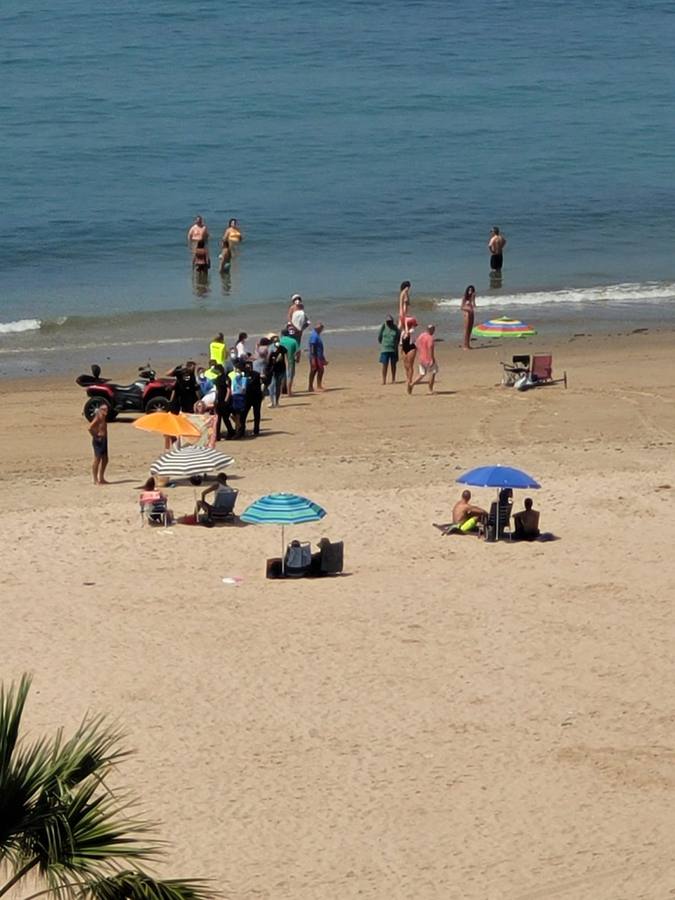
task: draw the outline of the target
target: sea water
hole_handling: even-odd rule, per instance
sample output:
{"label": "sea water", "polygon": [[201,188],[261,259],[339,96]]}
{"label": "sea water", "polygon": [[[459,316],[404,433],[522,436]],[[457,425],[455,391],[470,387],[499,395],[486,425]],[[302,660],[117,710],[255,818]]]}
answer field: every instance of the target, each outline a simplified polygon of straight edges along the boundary
{"label": "sea water", "polygon": [[[675,143],[674,88],[675,5],[670,1],[580,0],[445,0],[236,2],[156,0],[97,5],[74,0],[51,4],[30,1],[0,6],[2,92],[0,96],[2,213],[0,233],[0,356],[89,346],[201,338],[218,326],[228,333],[280,327],[291,292],[302,292],[310,310],[344,333],[370,328],[396,307],[398,284],[408,278],[423,316],[449,324],[465,284],[476,284],[480,310],[521,315],[541,325],[574,319],[575,328],[605,317],[656,323],[675,319],[672,212],[675,207]],[[213,268],[206,284],[194,284],[185,233],[197,213],[210,227]],[[230,216],[238,218],[246,235],[227,278],[217,274],[218,239]],[[502,283],[490,286],[486,241],[495,223],[508,239]]]}

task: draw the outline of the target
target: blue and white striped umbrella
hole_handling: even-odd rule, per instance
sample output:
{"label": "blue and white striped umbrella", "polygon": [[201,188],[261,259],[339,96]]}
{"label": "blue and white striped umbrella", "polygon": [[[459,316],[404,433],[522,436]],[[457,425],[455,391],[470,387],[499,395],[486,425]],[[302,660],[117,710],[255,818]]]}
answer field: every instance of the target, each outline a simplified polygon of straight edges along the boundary
{"label": "blue and white striped umbrella", "polygon": [[282,572],[284,569],[285,546],[284,535],[284,526],[319,521],[326,515],[326,510],[314,502],[302,496],[290,493],[279,492],[266,495],[255,501],[247,507],[240,517],[242,521],[253,524],[274,524],[282,526]]}

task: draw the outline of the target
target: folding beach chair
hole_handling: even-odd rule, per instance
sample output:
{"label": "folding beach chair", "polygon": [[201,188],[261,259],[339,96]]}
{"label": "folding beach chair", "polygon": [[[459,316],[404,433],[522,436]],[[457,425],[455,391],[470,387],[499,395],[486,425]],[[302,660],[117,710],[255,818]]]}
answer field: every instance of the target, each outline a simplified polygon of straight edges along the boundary
{"label": "folding beach chair", "polygon": [[[220,522],[226,522],[234,518],[234,508],[238,494],[236,489],[221,490],[215,495],[215,502],[211,504],[206,519],[207,523],[212,524]],[[198,511],[194,514],[198,515]]]}
{"label": "folding beach chair", "polygon": [[517,390],[524,391],[533,387],[563,383],[567,389],[567,372],[563,372],[562,379],[553,379],[552,360],[552,355],[548,354],[532,355],[531,361],[529,355],[514,356],[512,364],[501,362],[503,368],[502,385],[507,386],[515,386]]}
{"label": "folding beach chair", "polygon": [[514,355],[511,363],[500,362],[503,368],[502,385],[507,386],[513,386],[518,379],[528,374],[530,366],[530,355]]}
{"label": "folding beach chair", "polygon": [[[497,541],[505,538],[507,531],[509,539],[512,539],[512,533],[510,523],[512,505],[508,503],[499,504],[495,501],[493,501],[490,508],[487,520],[484,525],[479,525],[479,531],[487,533],[489,541],[491,533]],[[497,509],[499,507],[497,514]]]}
{"label": "folding beach chair", "polygon": [[564,383],[565,388],[567,388],[567,374],[564,370],[563,377],[557,380],[553,378],[552,361],[552,355],[534,355],[532,358],[532,364],[528,381],[533,383],[527,386],[534,386],[559,383]]}
{"label": "folding beach chair", "polygon": [[170,524],[167,506],[167,502],[160,492],[154,492],[154,496],[147,496],[139,502],[142,526],[147,523],[151,525],[162,525],[166,527]]}

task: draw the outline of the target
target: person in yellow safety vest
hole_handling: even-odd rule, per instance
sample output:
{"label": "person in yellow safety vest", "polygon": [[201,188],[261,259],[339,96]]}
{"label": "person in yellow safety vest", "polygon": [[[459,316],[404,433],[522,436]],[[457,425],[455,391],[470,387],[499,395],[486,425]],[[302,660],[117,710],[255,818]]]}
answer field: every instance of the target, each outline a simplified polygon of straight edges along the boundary
{"label": "person in yellow safety vest", "polygon": [[213,383],[220,373],[216,369],[217,364],[214,359],[209,359],[209,367],[203,371],[204,378],[206,378]]}
{"label": "person in yellow safety vest", "polygon": [[225,342],[223,333],[218,333],[209,346],[209,360],[215,360],[216,364],[223,365],[225,356],[228,348]]}

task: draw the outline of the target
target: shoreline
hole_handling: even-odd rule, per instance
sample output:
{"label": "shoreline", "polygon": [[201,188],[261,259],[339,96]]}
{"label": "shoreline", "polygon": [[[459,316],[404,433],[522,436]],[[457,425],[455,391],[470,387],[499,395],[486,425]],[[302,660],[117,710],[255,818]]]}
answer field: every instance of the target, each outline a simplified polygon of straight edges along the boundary
{"label": "shoreline", "polygon": [[[466,379],[467,373],[478,371],[488,374],[481,387],[490,388],[499,385],[502,374],[501,362],[510,362],[512,356],[518,354],[552,353],[553,357],[554,377],[559,377],[557,373],[570,366],[592,366],[596,354],[623,355],[635,353],[665,353],[671,349],[675,333],[674,327],[657,329],[640,328],[622,332],[604,333],[578,332],[567,336],[555,335],[546,339],[540,335],[510,340],[506,339],[474,341],[471,352],[462,351],[461,335],[437,338],[436,351],[440,367],[438,386],[441,391],[443,379],[473,388],[479,387],[478,383]],[[88,359],[102,365],[104,376],[121,384],[133,379],[137,367],[121,358],[96,358],[88,352],[82,356],[82,369],[72,368],[73,357],[69,356],[69,371],[14,373],[0,379],[0,396],[41,391],[52,394],[65,391],[70,399],[76,398],[84,405],[86,392],[75,384],[75,377],[89,369]],[[379,385],[379,348],[373,336],[374,330],[362,333],[368,345],[336,341],[329,331],[323,333],[329,365],[326,378],[330,386],[335,374],[356,370],[363,379],[365,390]],[[177,342],[177,355],[162,355],[152,358],[152,365],[158,374],[163,373],[185,358],[194,358],[198,365],[206,361],[203,344]],[[307,346],[303,346],[302,358],[297,368],[297,394],[304,393],[304,383],[308,373]],[[399,359],[397,386],[404,391],[403,364]],[[121,421],[133,421],[135,414],[127,414]],[[389,385],[389,389],[396,390],[397,385]]]}
{"label": "shoreline", "polygon": [[[65,320],[59,325],[0,336],[0,381],[16,376],[81,374],[95,362],[105,367],[127,365],[127,378],[132,376],[135,368],[149,361],[156,367],[165,360],[174,363],[184,358],[202,359],[206,364],[205,349],[214,332],[224,330],[228,344],[233,343],[239,330],[246,330],[253,339],[274,329],[273,320],[279,317],[279,304],[271,308],[246,308],[233,311],[171,311],[157,320],[151,316],[137,320],[143,314],[129,314],[120,322],[91,320],[78,332],[79,320]],[[589,308],[563,303],[525,309],[495,308],[489,306],[486,298],[479,298],[476,322],[503,315],[519,317],[535,325],[539,333],[531,339],[520,339],[516,342],[474,340],[477,350],[491,346],[520,347],[552,345],[584,336],[607,337],[646,331],[652,334],[675,332],[675,304],[617,305],[604,304]],[[385,315],[396,308],[391,298],[349,308],[316,306],[310,308],[312,321],[326,321],[325,336],[331,346],[343,350],[370,348],[377,352],[376,334]],[[437,335],[450,345],[461,341],[460,300],[438,302],[425,298],[414,298],[412,308],[422,328],[427,320],[437,323]],[[237,323],[237,328],[223,326],[223,321]]]}

